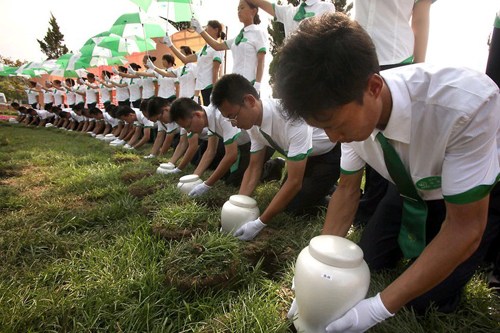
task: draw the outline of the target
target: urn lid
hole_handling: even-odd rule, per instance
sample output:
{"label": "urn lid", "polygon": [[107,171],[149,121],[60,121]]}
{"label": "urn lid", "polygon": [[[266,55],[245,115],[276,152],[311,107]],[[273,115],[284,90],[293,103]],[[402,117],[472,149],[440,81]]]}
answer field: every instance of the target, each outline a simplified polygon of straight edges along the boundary
{"label": "urn lid", "polygon": [[248,196],[244,195],[233,195],[229,197],[229,202],[234,205],[237,206],[245,208],[253,208],[257,206],[257,201],[252,198]]}
{"label": "urn lid", "polygon": [[111,134],[107,134],[104,136],[109,138],[112,137],[116,137],[114,135],[110,133]]}
{"label": "urn lid", "polygon": [[363,261],[363,252],[359,246],[353,242],[345,238],[331,235],[322,235],[312,238],[309,244],[309,252],[313,258],[327,265],[342,268],[354,268],[359,266]]}
{"label": "urn lid", "polygon": [[169,170],[174,169],[174,165],[172,163],[168,162],[169,163],[162,163],[158,166],[163,169],[167,169]]}
{"label": "urn lid", "polygon": [[181,183],[189,183],[198,181],[200,179],[198,175],[194,174],[190,174],[192,175],[187,175],[180,178],[179,181]]}

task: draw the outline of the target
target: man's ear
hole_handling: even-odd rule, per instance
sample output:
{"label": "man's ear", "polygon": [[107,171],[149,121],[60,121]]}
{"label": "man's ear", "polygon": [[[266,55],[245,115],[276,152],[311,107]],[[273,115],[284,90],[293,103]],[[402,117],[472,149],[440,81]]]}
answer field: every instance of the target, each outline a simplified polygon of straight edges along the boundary
{"label": "man's ear", "polygon": [[382,77],[378,74],[374,73],[376,74],[372,74],[368,81],[367,86],[367,91],[369,95],[375,98],[379,97],[382,91],[383,85],[384,85]]}
{"label": "man's ear", "polygon": [[247,94],[243,96],[243,103],[244,103],[246,107],[252,108],[256,105],[257,101],[257,98],[251,94]]}

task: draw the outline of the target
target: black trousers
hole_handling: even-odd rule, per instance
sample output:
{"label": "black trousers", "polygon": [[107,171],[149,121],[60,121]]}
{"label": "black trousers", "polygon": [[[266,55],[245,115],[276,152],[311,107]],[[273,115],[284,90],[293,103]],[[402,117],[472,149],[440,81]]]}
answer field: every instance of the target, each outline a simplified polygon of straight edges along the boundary
{"label": "black trousers", "polygon": [[201,90],[201,94],[203,99],[203,104],[204,106],[208,106],[210,103],[210,99],[213,88],[211,88],[213,87]]}
{"label": "black trousers", "polygon": [[95,108],[97,104],[96,102],[92,103],[87,104],[87,107],[89,110]]}
{"label": "black trousers", "polygon": [[[215,156],[208,168],[212,170],[215,170],[224,156],[225,154],[225,149],[224,144],[221,139],[220,141],[219,139]],[[197,151],[191,161],[191,164],[198,166],[199,163],[202,157],[208,146],[208,140],[199,140],[199,146]]]}
{"label": "black trousers", "polygon": [[251,143],[249,142],[245,144],[238,146],[239,156],[239,163],[238,167],[234,172],[228,171],[223,178],[225,184],[237,187],[241,186],[241,182],[245,172],[249,164],[250,156],[250,151]]}
{"label": "black trousers", "polygon": [[328,153],[321,155],[308,157],[307,163],[302,184],[302,188],[288,205],[284,211],[299,215],[306,214],[317,214],[319,207],[325,207],[329,203],[324,199],[330,192],[332,187],[338,180],[340,173],[340,159],[341,151],[340,144],[336,144],[334,148]]}
{"label": "black trousers", "polygon": [[[500,184],[497,184],[490,194],[488,217],[488,222],[479,247],[472,256],[461,264],[441,283],[426,293],[411,301],[407,306],[412,308],[418,313],[424,313],[433,302],[439,311],[447,313],[454,311],[458,304],[464,287],[472,277],[478,267],[482,263],[484,258],[500,231]],[[394,268],[403,257],[397,241],[400,229],[403,202],[395,185],[389,183],[386,194],[380,203],[364,230],[359,244],[363,251],[365,260],[372,271]],[[426,201],[428,208],[428,214],[426,226],[426,235],[427,245],[437,235],[446,216],[446,212],[444,200]]]}
{"label": "black trousers", "polygon": [[139,99],[131,102],[132,106],[132,107],[136,108],[140,108],[142,101],[143,100]]}
{"label": "black trousers", "polygon": [[118,101],[118,105],[121,106],[130,106],[130,102],[128,99],[123,101]]}

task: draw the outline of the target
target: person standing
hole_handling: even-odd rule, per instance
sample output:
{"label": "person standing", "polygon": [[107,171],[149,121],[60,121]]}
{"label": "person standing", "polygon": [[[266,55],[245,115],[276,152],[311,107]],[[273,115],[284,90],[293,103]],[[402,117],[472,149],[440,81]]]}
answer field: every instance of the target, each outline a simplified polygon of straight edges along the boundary
{"label": "person standing", "polygon": [[[167,45],[174,54],[186,65],[193,62],[197,62],[196,79],[195,91],[200,91],[202,99],[202,104],[207,107],[210,103],[210,97],[214,84],[219,79],[220,67],[224,59],[224,52],[220,51],[217,51],[207,44],[198,52],[194,54],[186,54],[176,48],[167,34],[163,40],[163,43]],[[220,39],[221,41],[225,40],[225,34],[223,31],[222,24],[215,20],[209,20],[205,29],[206,33],[212,38],[217,41]]]}
{"label": "person standing", "polygon": [[202,28],[200,23],[194,16],[191,22],[192,27],[196,30],[211,47],[218,51],[231,50],[233,57],[233,66],[232,73],[239,74],[246,78],[260,94],[260,87],[263,75],[265,62],[265,56],[267,45],[267,34],[256,26],[261,23],[258,13],[258,7],[255,6],[244,0],[240,0],[238,7],[238,17],[243,26],[240,32],[235,38],[221,42],[217,41]]}

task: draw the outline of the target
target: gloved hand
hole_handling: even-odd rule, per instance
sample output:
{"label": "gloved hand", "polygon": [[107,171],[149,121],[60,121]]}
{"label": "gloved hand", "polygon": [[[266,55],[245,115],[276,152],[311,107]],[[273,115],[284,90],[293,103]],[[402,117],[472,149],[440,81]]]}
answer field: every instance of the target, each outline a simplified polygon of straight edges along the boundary
{"label": "gloved hand", "polygon": [[113,66],[112,71],[113,73],[118,75],[119,73],[119,71],[114,67]]}
{"label": "gloved hand", "polygon": [[193,99],[198,105],[200,103],[200,99],[199,96],[194,96]]}
{"label": "gloved hand", "polygon": [[247,222],[239,228],[236,231],[233,235],[234,236],[241,240],[248,241],[253,239],[266,225],[260,219],[260,218],[255,219],[257,220]]}
{"label": "gloved hand", "polygon": [[123,148],[130,150],[133,150],[134,148],[134,147],[130,145],[128,143],[124,145]]}
{"label": "gloved hand", "polygon": [[211,186],[206,185],[204,181],[203,183],[199,184],[192,189],[189,193],[188,195],[191,197],[201,196],[202,195],[209,191],[211,188]]}
{"label": "gloved hand", "polygon": [[259,82],[254,82],[253,86],[259,95],[260,95],[260,89],[261,83]]}
{"label": "gloved hand", "polygon": [[342,317],[329,324],[326,328],[327,333],[340,332],[353,333],[364,332],[375,325],[394,315],[387,310],[380,297],[380,292],[374,297],[362,300]]}
{"label": "gloved hand", "polygon": [[179,168],[175,168],[171,170],[169,170],[165,173],[169,174],[171,173],[174,174],[179,173],[183,170],[177,169]]}
{"label": "gloved hand", "polygon": [[191,27],[195,29],[196,32],[200,34],[203,30],[199,21],[194,17],[192,17],[191,22]]}
{"label": "gloved hand", "polygon": [[152,69],[156,68],[156,67],[150,58],[148,58],[146,64],[148,68]]}
{"label": "gloved hand", "polygon": [[132,67],[128,67],[127,72],[130,74],[135,75],[137,73]]}
{"label": "gloved hand", "polygon": [[170,37],[169,38],[168,32],[163,39],[163,44],[164,44],[169,47],[173,46],[173,44]]}
{"label": "gloved hand", "polygon": [[79,84],[84,84],[85,82],[82,78],[78,78],[77,81]]}
{"label": "gloved hand", "polygon": [[153,154],[149,154],[149,155],[142,157],[145,159],[149,159],[154,158],[157,156]]}

